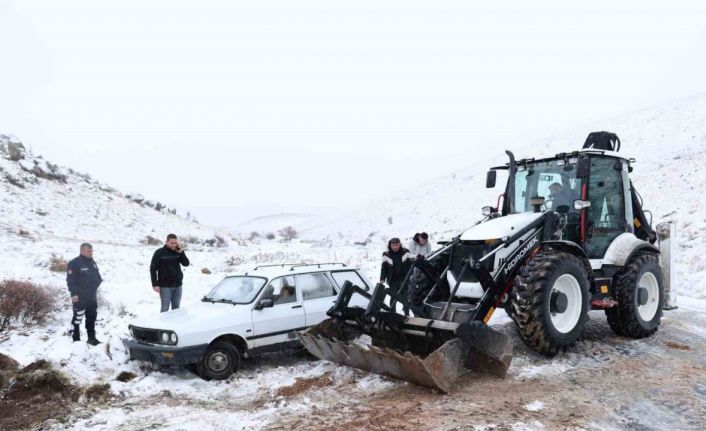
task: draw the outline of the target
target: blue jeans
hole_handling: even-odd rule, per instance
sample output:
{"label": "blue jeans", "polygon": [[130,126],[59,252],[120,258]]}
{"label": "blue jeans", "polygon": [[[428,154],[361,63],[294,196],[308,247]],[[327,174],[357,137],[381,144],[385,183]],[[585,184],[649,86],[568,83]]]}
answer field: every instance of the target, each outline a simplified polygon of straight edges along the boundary
{"label": "blue jeans", "polygon": [[161,287],[159,292],[161,301],[161,312],[169,311],[171,303],[171,310],[179,309],[182,293],[182,287]]}

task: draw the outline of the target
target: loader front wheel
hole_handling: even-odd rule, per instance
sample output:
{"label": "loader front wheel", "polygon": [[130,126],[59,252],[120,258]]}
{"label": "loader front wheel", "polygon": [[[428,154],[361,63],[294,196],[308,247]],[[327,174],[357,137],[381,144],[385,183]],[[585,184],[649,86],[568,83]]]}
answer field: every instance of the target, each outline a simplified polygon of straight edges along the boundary
{"label": "loader front wheel", "polygon": [[663,275],[656,255],[648,254],[641,254],[631,259],[621,271],[614,277],[613,296],[619,302],[617,306],[605,310],[610,327],[616,334],[634,338],[644,338],[656,332],[661,321],[663,301],[664,300]]}
{"label": "loader front wheel", "polygon": [[535,351],[551,356],[573,345],[581,336],[588,318],[589,303],[590,299],[588,274],[583,262],[577,257],[569,253],[552,251],[539,252],[521,268],[514,282],[511,306],[513,310],[510,314],[515,322],[520,336],[524,343]]}

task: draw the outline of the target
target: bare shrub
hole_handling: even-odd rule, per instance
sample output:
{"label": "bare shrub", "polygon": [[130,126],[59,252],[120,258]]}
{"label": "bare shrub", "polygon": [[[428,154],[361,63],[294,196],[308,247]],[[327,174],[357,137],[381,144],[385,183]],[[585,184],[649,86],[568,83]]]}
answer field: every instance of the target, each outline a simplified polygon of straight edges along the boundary
{"label": "bare shrub", "polygon": [[236,267],[243,264],[245,261],[244,257],[232,255],[225,262],[227,267]]}
{"label": "bare shrub", "polygon": [[258,238],[260,238],[260,234],[258,232],[254,231],[253,231],[250,233],[249,240],[254,240]]}
{"label": "bare shrub", "polygon": [[201,240],[197,237],[193,235],[187,235],[181,238],[184,243],[191,244],[200,244],[201,242]]}
{"label": "bare shrub", "polygon": [[15,177],[8,173],[5,173],[5,178],[7,182],[19,188],[25,188],[23,181],[16,177]]}
{"label": "bare shrub", "polygon": [[274,233],[267,233],[266,235],[266,239],[270,240],[274,240],[276,237]]}
{"label": "bare shrub", "polygon": [[161,245],[163,241],[159,239],[150,235],[147,235],[141,242],[142,244],[149,245]]}
{"label": "bare shrub", "polygon": [[201,273],[204,274],[208,275],[212,273],[211,270],[210,270],[206,267],[205,267],[201,269]]}
{"label": "bare shrub", "polygon": [[52,254],[49,264],[49,270],[53,272],[66,272],[67,270],[68,264],[62,255]]}
{"label": "bare shrub", "polygon": [[278,231],[278,234],[286,241],[292,241],[290,240],[295,239],[298,237],[298,233],[292,226],[288,226]]}
{"label": "bare shrub", "polygon": [[5,280],[0,282],[0,332],[4,330],[14,321],[21,321],[24,323],[43,323],[44,319],[52,312],[57,309],[59,297],[56,291],[48,287],[27,282],[15,280]]}

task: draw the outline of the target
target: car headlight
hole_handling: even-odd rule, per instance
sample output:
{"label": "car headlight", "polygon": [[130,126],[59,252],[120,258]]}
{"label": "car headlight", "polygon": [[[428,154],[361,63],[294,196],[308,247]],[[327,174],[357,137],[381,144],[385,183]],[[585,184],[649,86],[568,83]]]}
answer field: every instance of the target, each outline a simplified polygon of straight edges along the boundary
{"label": "car headlight", "polygon": [[163,344],[172,345],[176,345],[178,341],[178,338],[176,333],[172,331],[159,331],[159,343]]}

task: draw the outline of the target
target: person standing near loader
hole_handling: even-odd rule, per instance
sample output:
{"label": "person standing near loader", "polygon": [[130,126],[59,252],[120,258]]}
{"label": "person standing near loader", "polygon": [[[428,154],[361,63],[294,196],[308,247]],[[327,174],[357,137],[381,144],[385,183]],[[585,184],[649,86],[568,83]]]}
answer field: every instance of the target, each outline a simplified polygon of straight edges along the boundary
{"label": "person standing near loader", "polygon": [[153,290],[160,294],[161,304],[161,312],[165,312],[169,310],[171,305],[172,310],[179,308],[182,294],[182,288],[183,274],[181,266],[187,267],[190,263],[184,251],[175,234],[169,234],[164,246],[156,250],[153,256],[150,267],[150,273]]}
{"label": "person standing near loader", "polygon": [[97,289],[103,281],[97,265],[93,259],[93,246],[87,242],[80,245],[80,255],[69,262],[67,268],[67,284],[71,297],[73,312],[72,324],[73,328],[70,332],[74,341],[80,341],[80,326],[84,318],[88,338],[87,343],[94,346],[101,343],[95,336],[95,323],[97,315]]}
{"label": "person standing near loader", "polygon": [[406,248],[402,247],[399,238],[391,238],[388,243],[388,250],[383,253],[383,259],[381,269],[380,283],[387,282],[388,286],[394,289],[398,289],[403,281],[411,265],[412,261],[415,257]]}
{"label": "person standing near loader", "polygon": [[427,257],[431,252],[431,246],[429,243],[429,235],[425,232],[420,233],[416,233],[413,238],[413,240],[410,244],[409,249],[410,253],[414,256],[422,256]]}

